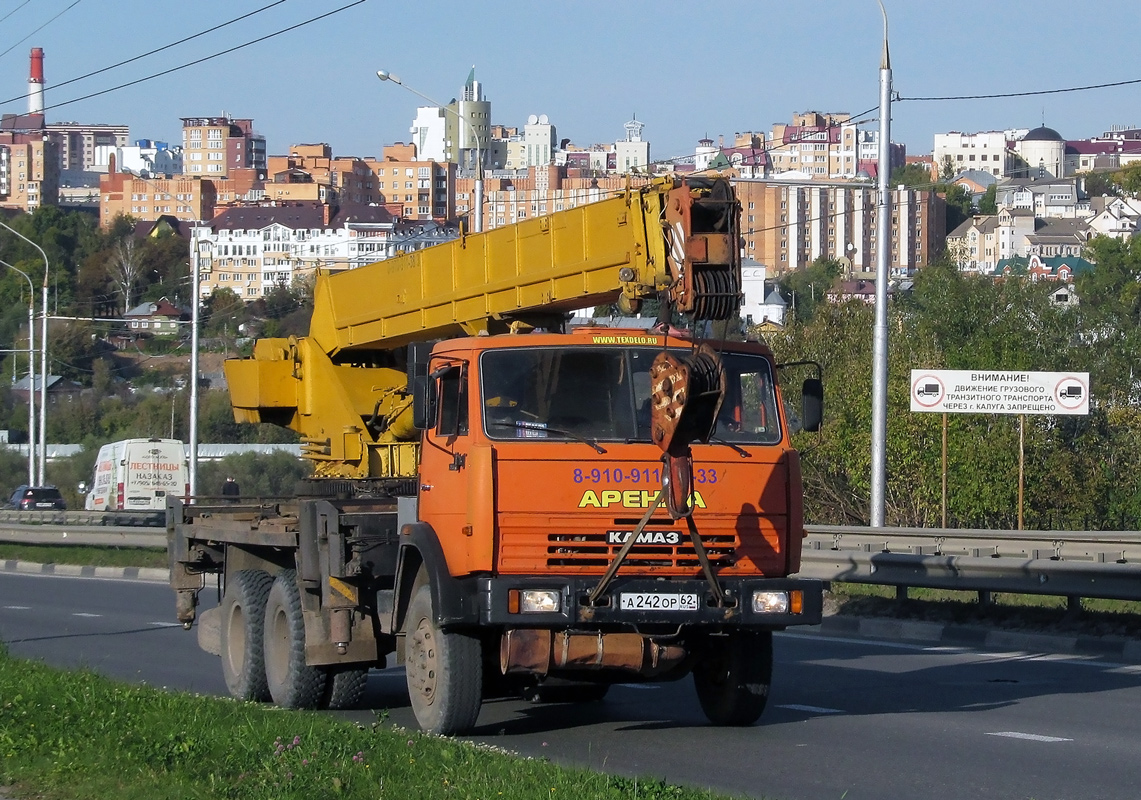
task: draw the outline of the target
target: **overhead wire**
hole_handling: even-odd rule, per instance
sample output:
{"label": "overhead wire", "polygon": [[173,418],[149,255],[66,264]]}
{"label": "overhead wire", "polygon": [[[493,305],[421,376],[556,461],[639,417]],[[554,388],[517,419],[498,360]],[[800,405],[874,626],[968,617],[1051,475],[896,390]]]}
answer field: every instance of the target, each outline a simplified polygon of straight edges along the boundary
{"label": "overhead wire", "polygon": [[32,0],[25,0],[19,5],[10,11],[2,17],[0,17],[0,23],[6,20],[15,13],[28,4]]}
{"label": "overhead wire", "polygon": [[368,0],[355,0],[340,7],[271,33],[192,61],[105,89],[58,103],[45,106],[44,110],[54,109],[110,93],[174,73],[241,50],[314,23],[340,13],[363,3]]}
{"label": "overhead wire", "polygon": [[[116,63],[61,82],[52,86],[53,90],[69,85],[151,56],[209,34],[263,12],[285,2],[287,0],[274,0],[276,1],[260,8],[165,45]],[[27,93],[0,101],[0,106],[28,98],[31,93]]]}
{"label": "overhead wire", "polygon": [[953,101],[970,100],[1000,99],[1070,93],[1132,85],[1141,84],[1141,78],[1075,87],[989,94],[913,97],[897,95],[894,101],[899,102]]}
{"label": "overhead wire", "polygon": [[18,46],[73,8],[83,0],[74,0],[69,5],[52,17],[46,22],[41,25],[0,53],[0,58],[2,58]]}

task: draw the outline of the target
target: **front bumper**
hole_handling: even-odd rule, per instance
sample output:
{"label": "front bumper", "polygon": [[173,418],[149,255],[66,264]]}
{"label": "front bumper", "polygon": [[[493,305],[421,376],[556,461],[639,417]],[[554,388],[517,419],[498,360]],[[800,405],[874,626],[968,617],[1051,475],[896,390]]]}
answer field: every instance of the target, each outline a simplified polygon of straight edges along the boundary
{"label": "front bumper", "polygon": [[[731,605],[718,606],[709,584],[703,579],[674,580],[615,577],[597,605],[592,606],[586,600],[600,579],[596,576],[566,577],[502,576],[478,580],[480,624],[515,627],[634,626],[658,625],[744,627],[770,629],[781,629],[792,626],[819,624],[822,614],[822,581],[797,578],[723,578],[718,581]],[[619,607],[619,598],[622,593],[667,594],[697,594],[697,608],[690,610],[665,610],[623,609]],[[513,590],[534,590],[557,591],[561,599],[559,612],[513,613],[509,607],[509,593]],[[752,609],[752,596],[755,591],[801,592],[802,606],[799,613],[759,613]]]}

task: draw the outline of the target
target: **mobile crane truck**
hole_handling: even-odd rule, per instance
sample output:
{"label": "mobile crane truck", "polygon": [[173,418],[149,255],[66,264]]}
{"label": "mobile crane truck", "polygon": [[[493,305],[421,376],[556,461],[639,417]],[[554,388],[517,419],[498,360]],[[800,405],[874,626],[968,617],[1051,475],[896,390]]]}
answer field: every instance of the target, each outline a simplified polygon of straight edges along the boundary
{"label": "mobile crane truck", "polygon": [[[168,502],[167,526],[177,618],[189,630],[208,574],[220,580],[221,603],[198,620],[199,646],[220,656],[226,684],[234,697],[300,708],[345,708],[361,700],[368,668],[403,663],[415,718],[424,731],[460,735],[474,728],[484,697],[561,685],[597,699],[615,682],[676,680],[691,674],[702,709],[715,725],[751,725],[764,710],[772,675],[772,632],[821,620],[822,584],[797,577],[803,534],[801,473],[773,355],[764,343],[701,340],[702,321],[732,318],[741,300],[739,205],[729,180],[718,176],[662,179],[603,200],[317,279],[308,336],[260,339],[251,358],[225,362],[236,420],[275,423],[297,431],[315,471],[288,501]],[[588,328],[562,333],[571,310],[613,302],[629,314],[656,297],[669,312],[697,321],[689,334],[663,324],[650,330]],[[823,395],[819,374],[804,381],[799,424],[810,431],[819,426]]]}

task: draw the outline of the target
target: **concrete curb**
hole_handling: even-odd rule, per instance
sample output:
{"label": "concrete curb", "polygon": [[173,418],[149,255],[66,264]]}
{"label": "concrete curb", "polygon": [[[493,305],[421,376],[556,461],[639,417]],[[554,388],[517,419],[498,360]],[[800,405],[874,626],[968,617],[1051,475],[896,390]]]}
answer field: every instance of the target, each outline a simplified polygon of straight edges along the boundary
{"label": "concrete curb", "polygon": [[130,580],[159,583],[169,583],[169,570],[161,568],[121,567],[102,567],[56,564],[47,564],[9,559],[0,561],[0,572],[36,575],[51,575],[65,577],[75,577]]}
{"label": "concrete curb", "polygon": [[942,645],[979,647],[984,649],[1029,651],[1109,658],[1130,662],[1141,662],[1141,640],[1119,637],[1049,634],[992,628],[981,626],[958,625],[886,618],[833,615],[824,618],[821,625],[801,630],[812,630],[822,634]]}

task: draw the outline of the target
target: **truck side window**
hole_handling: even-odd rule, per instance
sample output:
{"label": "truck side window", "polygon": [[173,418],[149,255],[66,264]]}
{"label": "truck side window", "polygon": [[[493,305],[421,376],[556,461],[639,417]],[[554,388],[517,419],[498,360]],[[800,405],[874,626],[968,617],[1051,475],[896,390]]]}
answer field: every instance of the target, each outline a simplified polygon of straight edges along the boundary
{"label": "truck side window", "polygon": [[449,369],[439,380],[439,423],[437,427],[438,434],[442,436],[466,435],[468,431],[468,413],[466,391],[466,369]]}

